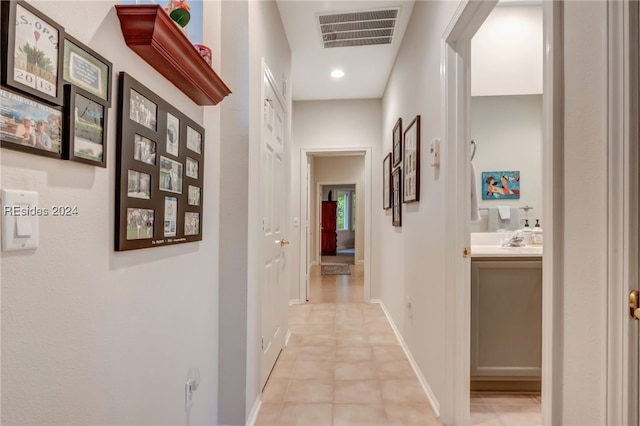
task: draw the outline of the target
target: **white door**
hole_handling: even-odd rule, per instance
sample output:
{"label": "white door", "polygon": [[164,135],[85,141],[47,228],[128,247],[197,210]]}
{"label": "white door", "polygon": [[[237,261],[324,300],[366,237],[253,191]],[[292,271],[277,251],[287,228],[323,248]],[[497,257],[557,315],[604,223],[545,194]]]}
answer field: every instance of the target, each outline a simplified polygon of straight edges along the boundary
{"label": "white door", "polygon": [[284,346],[286,323],[285,256],[287,249],[284,232],[288,190],[288,173],[284,134],[285,130],[285,121],[284,102],[280,96],[270,72],[265,65],[263,76],[263,86],[261,140],[260,187],[262,227],[261,273],[262,277],[262,340],[261,385],[265,384],[280,352]]}

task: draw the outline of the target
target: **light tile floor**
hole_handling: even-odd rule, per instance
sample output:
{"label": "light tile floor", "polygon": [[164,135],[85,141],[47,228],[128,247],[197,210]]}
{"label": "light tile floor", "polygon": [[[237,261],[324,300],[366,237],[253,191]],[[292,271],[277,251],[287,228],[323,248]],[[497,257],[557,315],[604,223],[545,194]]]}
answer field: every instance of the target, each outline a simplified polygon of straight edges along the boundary
{"label": "light tile floor", "polygon": [[471,425],[478,426],[500,425],[507,426],[518,426],[541,425],[541,408],[539,395],[519,394],[477,393],[471,393]]}
{"label": "light tile floor", "polygon": [[[419,383],[380,306],[363,304],[363,267],[352,266],[352,275],[320,275],[319,266],[311,270],[309,304],[290,306],[289,319],[291,335],[288,345],[281,353],[263,391],[262,406],[254,425],[297,425],[301,426],[358,425],[427,426],[442,425],[435,416]],[[539,405],[537,423],[529,415],[533,404],[515,403],[511,400],[474,395],[472,399],[472,425],[521,425],[539,424]]]}

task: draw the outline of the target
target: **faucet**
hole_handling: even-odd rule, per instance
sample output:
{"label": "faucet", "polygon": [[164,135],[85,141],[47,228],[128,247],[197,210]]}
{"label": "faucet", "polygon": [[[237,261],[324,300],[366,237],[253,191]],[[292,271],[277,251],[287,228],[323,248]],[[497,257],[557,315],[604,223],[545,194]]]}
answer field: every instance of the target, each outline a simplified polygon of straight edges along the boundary
{"label": "faucet", "polygon": [[522,233],[522,231],[518,230],[512,235],[510,239],[503,241],[502,247],[520,247],[524,246],[524,237]]}

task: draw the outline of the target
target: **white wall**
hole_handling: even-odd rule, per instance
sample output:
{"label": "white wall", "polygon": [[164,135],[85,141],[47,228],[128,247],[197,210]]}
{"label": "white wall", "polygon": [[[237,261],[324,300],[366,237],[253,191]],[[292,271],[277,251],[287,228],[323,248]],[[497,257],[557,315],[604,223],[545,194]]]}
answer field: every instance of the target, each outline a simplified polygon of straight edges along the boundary
{"label": "white wall", "polygon": [[[403,205],[402,227],[392,227],[391,222],[391,210],[373,209],[381,221],[378,227],[381,238],[379,245],[384,254],[379,260],[382,288],[381,297],[433,392],[438,403],[450,397],[445,392],[446,377],[443,367],[445,363],[445,270],[446,248],[445,219],[451,213],[445,210],[446,198],[444,172],[429,166],[427,155],[421,155],[421,193],[419,202]],[[391,133],[397,119],[401,116],[405,128],[417,114],[421,114],[421,141],[424,154],[431,139],[443,136],[440,77],[441,37],[458,6],[457,2],[416,2],[410,22],[383,99],[382,136],[381,156],[391,151]],[[447,164],[448,147],[446,141],[441,146],[442,164]],[[405,308],[405,297],[413,298],[413,309]],[[381,200],[374,200],[374,207],[381,204]]]}
{"label": "white wall", "polygon": [[[301,155],[302,149],[319,149],[352,147],[363,148],[370,147],[373,166],[372,198],[370,202],[374,211],[382,204],[382,175],[376,171],[382,169],[381,142],[381,101],[377,99],[365,99],[363,100],[316,101],[296,101],[293,105],[293,148],[291,168],[292,172],[291,189],[291,217],[300,217],[302,225],[292,239],[292,244],[298,254],[293,257],[293,274],[290,299],[297,301],[300,297],[299,279],[300,262],[304,261],[300,256],[300,236],[305,230],[302,214],[302,203],[300,199],[301,185],[307,185],[301,181],[300,168]],[[371,270],[371,289],[372,297],[378,297],[380,281],[376,269]],[[372,267],[375,268],[377,261],[378,234],[372,231],[371,245],[372,249]],[[372,229],[376,229],[377,217],[373,214]],[[314,167],[313,175],[318,174]],[[389,146],[391,132],[388,139]]]}
{"label": "white wall", "polygon": [[[8,425],[25,424],[134,425],[185,424],[184,389],[188,367],[200,367],[201,385],[196,393],[191,418],[192,424],[216,424],[218,338],[218,269],[219,107],[208,107],[203,121],[204,108],[197,106],[125,45],[112,1],[33,1],[35,7],[66,28],[67,32],[113,62],[113,105],[109,112],[108,141],[108,167],[104,169],[2,149],[2,188],[38,191],[40,207],[64,204],[78,207],[78,216],[66,218],[44,217],[40,219],[40,247],[34,251],[2,253],[2,423]],[[205,144],[203,241],[175,246],[114,253],[116,118],[119,111],[117,77],[124,70],[206,128]],[[211,25],[206,36],[214,48],[219,39],[218,25]],[[217,23],[216,8],[213,3],[211,22]],[[220,63],[219,50],[214,49],[215,62]]]}
{"label": "white wall", "polygon": [[[515,207],[531,206],[535,208],[529,211],[529,224],[533,227],[536,219],[541,219],[540,224],[544,228],[542,213],[542,95],[498,96],[472,97],[470,118],[471,136],[478,144],[473,162],[475,169],[479,204],[480,208],[493,208],[500,204]],[[485,171],[505,171],[507,170],[519,170],[521,178],[520,184],[521,192],[520,199],[506,200],[482,200],[482,187],[481,174]],[[472,222],[471,232],[487,232],[487,211],[481,210],[481,222]],[[525,212],[521,210],[520,217],[524,225]]]}
{"label": "white wall", "polygon": [[[222,105],[222,162],[220,262],[221,266],[220,323],[220,370],[219,424],[230,425],[246,424],[260,394],[260,345],[262,333],[261,290],[261,276],[258,272],[260,255],[256,239],[261,230],[261,220],[259,210],[260,146],[261,119],[263,104],[261,85],[263,80],[262,65],[263,58],[278,82],[282,79],[290,80],[290,51],[275,2],[222,2],[223,66],[223,78],[228,78],[233,95],[229,102]],[[286,324],[288,284],[286,282],[282,297],[281,323]],[[290,88],[287,94],[287,117],[290,122]],[[288,123],[285,144],[290,140],[290,127]]]}
{"label": "white wall", "polygon": [[[355,250],[355,262],[364,262],[364,206],[367,201],[364,193],[365,179],[364,156],[319,156],[314,158],[314,175],[311,194],[311,200],[320,200],[317,191],[317,183],[356,183],[357,190],[356,197],[356,229],[353,238]],[[321,223],[321,206],[315,201],[312,206],[311,219],[312,226],[310,231],[312,244],[312,260],[318,260],[320,255],[321,237],[320,227]],[[340,242],[348,236],[340,234],[353,234],[353,232],[343,231],[338,231],[338,248],[341,248]],[[337,200],[337,192],[333,191],[333,200]],[[327,200],[323,195],[322,200]]]}
{"label": "white wall", "polygon": [[[563,258],[564,275],[563,282],[553,284],[563,286],[564,299],[560,301],[563,314],[558,331],[563,340],[563,346],[556,348],[561,366],[559,402],[561,406],[559,425],[606,424],[606,358],[607,328],[603,307],[606,300],[607,253],[607,161],[606,150],[607,130],[604,119],[607,97],[606,73],[608,61],[604,40],[606,40],[607,2],[565,2],[564,7],[564,139],[556,142],[563,144],[564,158],[564,197],[563,208],[564,223],[557,227],[563,246]],[[589,315],[584,315],[583,306],[589,306]],[[594,232],[583,232],[589,228]]]}
{"label": "white wall", "polygon": [[543,48],[542,25],[542,4],[538,5],[500,5],[495,7],[472,40],[471,80],[472,80],[472,96],[538,94],[542,93]]}

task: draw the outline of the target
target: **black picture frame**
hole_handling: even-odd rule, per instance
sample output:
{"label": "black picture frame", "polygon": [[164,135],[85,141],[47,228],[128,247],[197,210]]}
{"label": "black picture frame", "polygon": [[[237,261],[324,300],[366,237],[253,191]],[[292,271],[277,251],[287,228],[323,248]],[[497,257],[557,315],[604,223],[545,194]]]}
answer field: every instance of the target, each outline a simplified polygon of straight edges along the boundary
{"label": "black picture frame", "polygon": [[420,194],[420,132],[420,115],[417,115],[405,130],[403,136],[403,202],[406,203],[418,202]]}
{"label": "black picture frame", "polygon": [[29,153],[58,159],[62,158],[62,144],[63,113],[61,107],[48,104],[43,102],[38,98],[29,96],[9,89],[5,87],[0,87],[0,105],[2,106],[0,116],[0,143],[2,147]]}
{"label": "black picture frame", "polygon": [[393,171],[392,176],[392,225],[398,227],[402,226],[402,208],[403,204],[402,195],[402,182],[401,175],[402,177],[401,167],[398,167]]}
{"label": "black picture frame", "polygon": [[[204,161],[204,128],[195,122],[126,73],[122,71],[119,75],[118,96],[119,108],[116,143],[116,186],[115,251],[121,251],[165,246],[202,240]],[[167,145],[168,127],[169,116],[176,118],[180,128],[172,130],[178,144],[177,156],[173,147]],[[200,153],[187,148],[187,126],[198,134]],[[198,164],[197,177],[192,173],[186,174],[187,157]],[[132,113],[134,108],[140,108],[139,114]],[[134,181],[130,187],[129,182],[130,173]],[[132,99],[132,93],[138,100]]]}
{"label": "black picture frame", "polygon": [[64,110],[63,149],[63,159],[69,160],[104,168],[107,166],[107,153],[108,105],[105,101],[84,90],[72,85],[68,84],[64,87],[65,95]]}
{"label": "black picture frame", "polygon": [[105,102],[107,107],[111,107],[112,103],[111,97],[112,67],[112,63],[102,56],[69,34],[65,34],[63,45],[63,59],[62,72],[64,82],[71,84],[92,94]]}
{"label": "black picture frame", "polygon": [[21,1],[0,1],[0,9],[2,60],[0,79],[3,85],[36,97],[55,105],[62,105],[63,99],[62,74],[62,53],[59,45],[65,36],[64,28],[26,2]]}
{"label": "black picture frame", "polygon": [[383,209],[387,209],[391,208],[391,200],[392,196],[391,192],[391,177],[392,169],[391,164],[392,160],[391,158],[392,154],[390,153],[383,159]]}
{"label": "black picture frame", "polygon": [[393,129],[392,140],[393,168],[397,167],[401,163],[402,159],[402,135],[403,137],[402,128],[402,119],[399,117]]}

